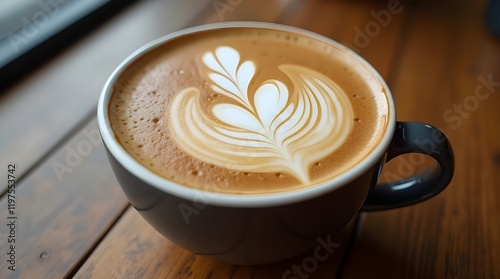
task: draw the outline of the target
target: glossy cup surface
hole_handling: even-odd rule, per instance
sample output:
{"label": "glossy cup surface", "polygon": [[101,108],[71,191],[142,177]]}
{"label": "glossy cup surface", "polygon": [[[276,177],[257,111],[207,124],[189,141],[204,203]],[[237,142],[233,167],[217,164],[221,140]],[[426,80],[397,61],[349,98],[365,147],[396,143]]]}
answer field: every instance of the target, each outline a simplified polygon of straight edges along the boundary
{"label": "glossy cup surface", "polygon": [[[98,102],[98,124],[113,171],[130,202],[153,227],[170,240],[180,246],[197,254],[205,255],[225,262],[237,264],[259,264],[279,261],[302,253],[316,246],[318,237],[328,238],[333,236],[352,219],[362,206],[371,188],[375,185],[396,125],[394,105],[389,89],[375,69],[355,53],[339,43],[330,39],[302,29],[269,23],[247,22],[227,22],[193,27],[170,34],[149,43],[138,50],[122,62],[112,74],[105,85]],[[155,47],[162,45],[179,36],[208,30],[231,27],[266,28],[289,31],[323,40],[344,50],[371,71],[387,93],[389,116],[387,128],[379,144],[365,159],[349,170],[317,186],[286,192],[256,195],[242,195],[208,192],[186,187],[163,178],[153,173],[133,159],[117,141],[111,128],[108,113],[108,104],[116,82],[122,72],[137,59]]]}

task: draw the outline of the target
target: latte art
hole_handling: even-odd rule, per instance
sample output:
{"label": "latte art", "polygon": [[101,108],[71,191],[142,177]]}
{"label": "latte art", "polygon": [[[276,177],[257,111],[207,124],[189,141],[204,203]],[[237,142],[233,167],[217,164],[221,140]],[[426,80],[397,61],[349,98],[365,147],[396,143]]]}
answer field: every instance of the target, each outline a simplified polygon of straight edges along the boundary
{"label": "latte art", "polygon": [[303,34],[276,29],[231,27],[194,33],[174,38],[155,47],[135,60],[118,78],[109,105],[109,118],[117,140],[127,153],[144,167],[164,179],[180,185],[204,191],[246,195],[290,191],[316,186],[344,173],[363,160],[377,145],[385,130],[388,117],[387,98],[378,78],[352,54],[327,41]]}
{"label": "latte art", "polygon": [[207,69],[206,73],[212,90],[225,97],[211,107],[211,111],[204,111],[200,104],[200,90],[194,86],[186,88],[176,95],[172,102],[168,117],[172,138],[185,152],[203,162],[217,166],[238,171],[264,173],[275,172],[288,174],[305,184],[310,183],[309,169],[311,165],[338,149],[346,140],[352,130],[354,114],[349,99],[340,87],[328,77],[318,72],[303,66],[290,64],[282,64],[277,67],[289,78],[293,86],[288,86],[282,81],[270,77],[253,92],[249,88],[255,76],[258,65],[249,60],[241,62],[239,52],[231,47],[222,46],[203,55],[202,60]]}

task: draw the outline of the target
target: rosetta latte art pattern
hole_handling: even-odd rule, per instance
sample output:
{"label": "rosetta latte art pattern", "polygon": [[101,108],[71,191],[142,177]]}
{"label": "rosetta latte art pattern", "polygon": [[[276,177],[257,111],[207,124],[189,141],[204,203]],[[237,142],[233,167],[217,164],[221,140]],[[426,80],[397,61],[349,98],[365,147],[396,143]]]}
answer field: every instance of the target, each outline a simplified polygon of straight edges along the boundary
{"label": "rosetta latte art pattern", "polygon": [[282,82],[274,79],[269,79],[261,84],[255,92],[249,92],[249,86],[256,73],[257,68],[254,62],[248,60],[240,63],[240,54],[232,47],[220,46],[213,52],[205,53],[201,60],[207,68],[212,90],[235,101],[212,105],[210,113],[203,111],[200,104],[200,90],[193,87],[186,88],[175,97],[171,105],[169,122],[174,140],[184,151],[203,162],[238,171],[266,173],[271,172],[285,173],[293,176],[303,183],[310,183],[309,167],[336,150],[348,137],[353,125],[353,111],[347,96],[337,84],[323,74],[302,66],[286,64],[279,65],[279,69],[288,76],[293,85],[293,92]]}

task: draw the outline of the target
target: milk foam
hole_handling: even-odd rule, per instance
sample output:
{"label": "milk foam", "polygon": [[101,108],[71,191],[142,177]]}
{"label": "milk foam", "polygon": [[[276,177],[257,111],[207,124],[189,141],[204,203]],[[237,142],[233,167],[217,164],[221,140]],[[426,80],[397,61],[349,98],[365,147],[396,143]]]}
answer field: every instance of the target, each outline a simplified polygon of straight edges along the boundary
{"label": "milk foam", "polygon": [[310,183],[309,166],[336,150],[347,138],[352,128],[353,111],[347,95],[334,81],[322,74],[306,67],[290,64],[284,64],[277,66],[291,80],[293,87],[289,88],[281,81],[270,77],[258,87],[255,92],[250,92],[249,86],[259,67],[251,60],[240,62],[240,55],[237,50],[226,46],[220,46],[213,52],[204,53],[202,60],[207,69],[207,76],[210,81],[212,90],[233,100],[235,102],[221,102],[212,106],[211,117],[206,115],[200,105],[200,93],[197,87],[189,87],[183,90],[173,100],[168,117],[173,139],[184,151],[201,161],[221,167],[234,170],[264,173],[269,172],[283,172],[295,177],[304,184]]}
{"label": "milk foam", "polygon": [[368,155],[384,133],[388,113],[386,95],[377,78],[352,55],[327,42],[285,31],[256,28],[230,28],[222,30],[212,30],[180,37],[144,54],[124,71],[118,79],[109,105],[109,118],[117,139],[125,150],[137,161],[156,174],[181,185],[206,191],[239,194],[255,194],[288,191],[317,185],[345,172]]}

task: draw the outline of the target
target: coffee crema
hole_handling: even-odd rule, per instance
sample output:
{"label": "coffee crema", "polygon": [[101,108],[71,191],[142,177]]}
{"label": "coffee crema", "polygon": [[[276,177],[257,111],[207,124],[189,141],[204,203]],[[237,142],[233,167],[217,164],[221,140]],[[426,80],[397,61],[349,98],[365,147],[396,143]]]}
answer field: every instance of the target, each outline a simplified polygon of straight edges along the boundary
{"label": "coffee crema", "polygon": [[338,175],[353,167],[375,148],[385,132],[388,119],[388,106],[384,88],[373,73],[352,54],[336,46],[313,37],[276,29],[235,27],[200,32],[177,37],[148,52],[127,68],[117,81],[109,106],[111,125],[119,142],[129,154],[148,169],[169,180],[185,186],[216,192],[250,194],[288,191],[318,184]]}

